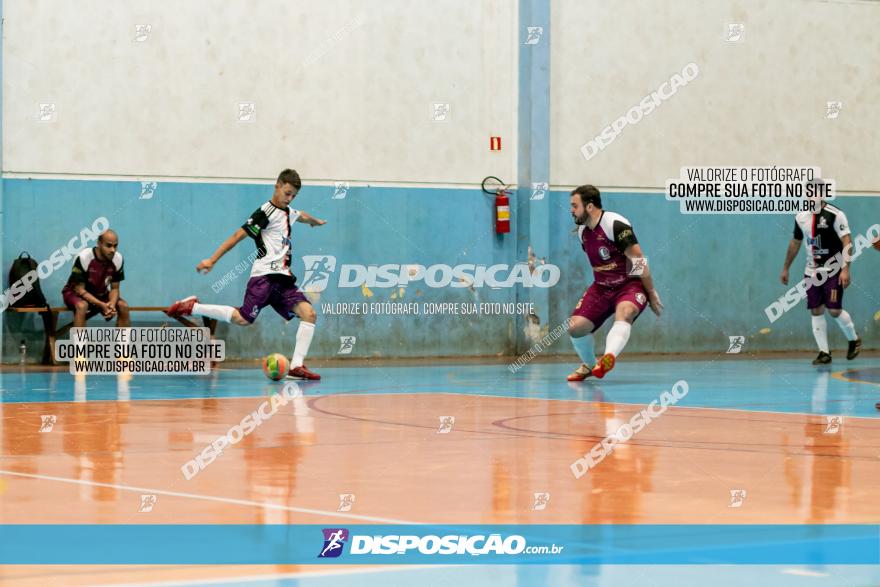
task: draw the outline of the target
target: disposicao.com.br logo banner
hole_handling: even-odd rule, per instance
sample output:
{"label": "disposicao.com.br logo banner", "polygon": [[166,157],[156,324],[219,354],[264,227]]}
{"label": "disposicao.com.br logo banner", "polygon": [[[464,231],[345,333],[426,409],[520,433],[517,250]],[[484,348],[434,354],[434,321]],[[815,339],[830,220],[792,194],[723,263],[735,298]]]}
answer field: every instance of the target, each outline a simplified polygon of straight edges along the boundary
{"label": "disposicao.com.br logo banner", "polygon": [[791,565],[880,564],[880,526],[873,524],[845,525],[754,525],[746,524],[662,525],[614,524],[592,525],[485,525],[442,526],[414,524],[373,525],[168,525],[162,524],[96,525],[8,525],[0,532],[0,564],[148,564],[178,565],[189,564],[380,564],[724,564],[786,564]]}
{"label": "disposicao.com.br logo banner", "polygon": [[438,555],[442,556],[457,555],[468,555],[474,557],[486,555],[504,556],[517,555],[557,555],[563,553],[564,545],[552,544],[528,545],[525,537],[518,534],[503,535],[499,533],[455,534],[426,534],[409,532],[404,534],[386,533],[368,535],[364,534],[350,534],[347,528],[323,528],[324,544],[317,558],[338,558],[344,551],[346,541],[350,541],[347,553],[353,557],[360,555],[391,556]]}

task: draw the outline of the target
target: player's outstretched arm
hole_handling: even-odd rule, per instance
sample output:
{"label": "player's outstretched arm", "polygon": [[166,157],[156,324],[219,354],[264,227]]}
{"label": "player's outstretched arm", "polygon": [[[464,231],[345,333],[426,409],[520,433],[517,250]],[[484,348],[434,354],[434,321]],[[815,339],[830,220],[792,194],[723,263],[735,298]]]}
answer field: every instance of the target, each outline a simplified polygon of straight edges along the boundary
{"label": "player's outstretched arm", "polygon": [[796,257],[801,245],[802,241],[795,239],[791,239],[787,250],[783,269],[780,277],[781,283],[788,286],[789,278],[789,268]]}
{"label": "player's outstretched arm", "polygon": [[[643,285],[648,295],[649,304],[655,315],[660,316],[664,307],[654,286],[653,279],[648,264],[640,261],[640,266],[642,270],[640,277]],[[639,244],[635,243],[626,248],[624,254],[631,260],[645,258]]]}
{"label": "player's outstretched arm", "polygon": [[303,211],[300,211],[300,214],[296,221],[302,223],[306,223],[313,227],[323,225],[327,222],[317,218],[310,215]]}
{"label": "player's outstretched arm", "polygon": [[247,235],[244,229],[240,228],[222,243],[210,258],[202,260],[196,267],[197,272],[205,274],[211,271],[214,264],[224,255],[238,244],[241,240],[245,239]]}

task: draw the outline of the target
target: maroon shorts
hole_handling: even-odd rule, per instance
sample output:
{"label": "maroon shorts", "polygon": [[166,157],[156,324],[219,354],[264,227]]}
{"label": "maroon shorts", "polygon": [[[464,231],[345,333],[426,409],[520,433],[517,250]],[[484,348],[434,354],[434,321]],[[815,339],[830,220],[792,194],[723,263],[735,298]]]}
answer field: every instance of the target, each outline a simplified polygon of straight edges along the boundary
{"label": "maroon shorts", "polygon": [[589,320],[594,326],[594,331],[600,327],[608,318],[614,315],[617,305],[626,301],[630,302],[637,306],[640,314],[648,306],[647,294],[640,280],[629,280],[618,286],[607,286],[594,283],[588,288],[574,310],[572,316],[580,316]]}
{"label": "maroon shorts", "polygon": [[250,278],[247,285],[243,303],[239,310],[240,315],[252,324],[263,307],[270,306],[287,321],[296,316],[292,309],[299,303],[304,302],[309,303],[308,300],[295,284],[296,280],[294,277],[281,274],[269,274]]}
{"label": "maroon shorts", "polygon": [[[65,305],[70,310],[75,311],[77,303],[84,300],[83,298],[76,294],[72,287],[65,286],[62,290],[62,298]],[[92,317],[101,312],[100,308],[90,303],[87,314],[87,318]],[[99,300],[106,303],[109,299],[109,294],[103,296],[91,294]],[[112,319],[112,316],[106,319],[108,320]]]}
{"label": "maroon shorts", "polygon": [[[807,305],[808,309],[813,309],[823,305],[830,309],[841,309],[844,290],[839,281],[839,273],[827,279],[821,286],[809,285],[807,292]],[[805,277],[808,283],[811,283],[809,276]]]}

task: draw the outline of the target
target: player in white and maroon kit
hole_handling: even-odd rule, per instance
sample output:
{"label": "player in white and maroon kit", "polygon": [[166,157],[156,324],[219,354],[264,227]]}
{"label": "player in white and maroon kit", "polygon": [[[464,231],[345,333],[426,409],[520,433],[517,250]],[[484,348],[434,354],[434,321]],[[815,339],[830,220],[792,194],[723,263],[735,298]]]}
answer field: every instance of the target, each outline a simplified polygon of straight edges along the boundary
{"label": "player in white and maroon kit", "polygon": [[201,304],[194,295],[176,302],[165,311],[170,316],[198,315],[244,326],[252,324],[263,307],[270,306],[287,321],[298,315],[301,321],[298,328],[288,377],[315,380],[321,377],[303,364],[315,330],[316,314],[312,306],[295,284],[296,280],[290,269],[291,249],[291,224],[296,221],[314,226],[324,225],[325,221],[288,207],[302,186],[300,177],[295,170],[285,169],[279,176],[271,199],[256,210],[240,228],[219,247],[211,257],[200,262],[196,268],[199,272],[208,273],[219,259],[247,236],[254,239],[259,254],[253,264],[242,307]]}
{"label": "player in white and maroon kit", "polygon": [[[805,276],[810,282],[807,292],[807,308],[811,311],[813,332],[820,353],[813,361],[814,365],[828,364],[832,362],[827,335],[827,326],[824,312],[826,307],[841,329],[848,340],[847,360],[853,360],[860,353],[862,342],[857,335],[852,318],[842,307],[843,290],[851,283],[849,263],[844,256],[839,273],[833,274],[824,264],[845,250],[851,250],[851,238],[847,218],[841,210],[823,200],[820,211],[815,214],[809,211],[801,212],[796,215],[793,236],[789,244],[780,281],[787,286],[789,279],[789,268],[804,241],[807,259]],[[812,285],[812,278],[818,275],[817,281],[824,277],[822,285]]]}
{"label": "player in white and maroon kit", "polygon": [[62,297],[66,306],[74,312],[73,327],[85,327],[87,319],[100,312],[107,322],[117,315],[117,327],[130,327],[130,318],[129,307],[126,301],[120,297],[120,282],[124,280],[124,264],[122,256],[117,250],[119,240],[115,231],[108,229],[99,236],[97,246],[80,252],[75,258],[69,280],[62,290]]}
{"label": "player in white and maroon kit", "polygon": [[[660,316],[663,306],[655,289],[647,264],[629,221],[621,215],[602,210],[600,191],[592,185],[582,185],[571,192],[571,213],[577,226],[580,243],[593,269],[594,279],[575,309],[569,323],[569,333],[574,347],[583,364],[568,377],[568,381],[580,381],[590,376],[601,378],[613,368],[616,360],[628,341],[632,324],[649,303],[655,315]],[[613,314],[615,321],[606,338],[605,354],[596,361],[593,332]]]}

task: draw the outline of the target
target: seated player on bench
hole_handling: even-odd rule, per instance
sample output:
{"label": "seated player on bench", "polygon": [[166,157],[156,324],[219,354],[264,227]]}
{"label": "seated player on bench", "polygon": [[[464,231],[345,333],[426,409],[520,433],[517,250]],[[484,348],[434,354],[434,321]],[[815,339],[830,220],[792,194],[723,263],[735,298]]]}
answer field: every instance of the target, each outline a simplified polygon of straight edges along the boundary
{"label": "seated player on bench", "polygon": [[74,312],[73,327],[85,327],[87,319],[99,313],[108,321],[117,316],[117,327],[130,327],[129,305],[120,297],[120,283],[124,278],[123,259],[118,250],[118,237],[114,230],[107,230],[99,236],[97,246],[81,251],[75,259],[69,280],[62,290],[62,295],[65,305]]}

